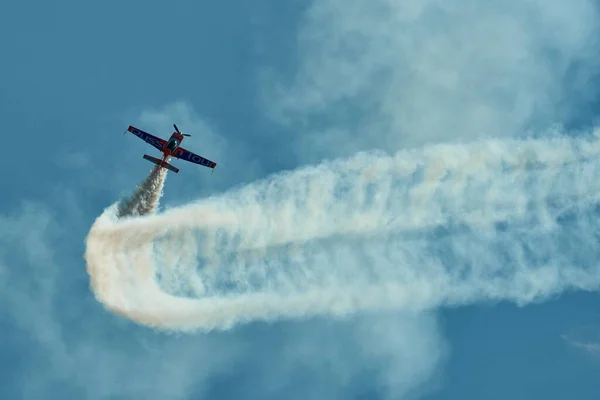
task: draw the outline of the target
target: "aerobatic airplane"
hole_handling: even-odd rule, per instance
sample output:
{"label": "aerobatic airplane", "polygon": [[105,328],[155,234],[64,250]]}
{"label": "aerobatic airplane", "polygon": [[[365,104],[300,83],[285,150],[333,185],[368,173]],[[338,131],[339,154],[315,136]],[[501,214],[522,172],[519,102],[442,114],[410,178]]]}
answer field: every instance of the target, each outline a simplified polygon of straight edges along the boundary
{"label": "aerobatic airplane", "polygon": [[181,133],[175,124],[173,124],[175,130],[168,141],[164,140],[130,125],[127,130],[159,150],[163,153],[162,159],[160,159],[144,154],[143,158],[158,165],[178,174],[179,169],[168,163],[169,157],[173,157],[204,166],[214,170],[216,163],[187,150],[180,146],[185,136],[191,136],[191,135]]}

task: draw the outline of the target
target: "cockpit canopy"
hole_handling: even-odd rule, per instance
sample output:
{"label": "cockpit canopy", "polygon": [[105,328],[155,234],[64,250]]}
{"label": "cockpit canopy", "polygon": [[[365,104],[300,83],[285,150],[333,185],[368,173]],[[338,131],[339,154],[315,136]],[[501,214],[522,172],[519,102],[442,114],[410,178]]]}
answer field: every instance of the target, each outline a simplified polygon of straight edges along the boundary
{"label": "cockpit canopy", "polygon": [[167,149],[172,152],[179,146],[180,142],[179,140],[175,138],[171,138],[167,144],[166,149]]}

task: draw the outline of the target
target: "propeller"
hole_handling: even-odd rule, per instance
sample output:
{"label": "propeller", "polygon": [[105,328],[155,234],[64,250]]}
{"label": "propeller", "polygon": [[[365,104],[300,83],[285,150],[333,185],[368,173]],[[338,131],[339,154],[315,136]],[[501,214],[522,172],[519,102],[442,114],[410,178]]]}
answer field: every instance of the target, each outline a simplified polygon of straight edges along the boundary
{"label": "propeller", "polygon": [[181,133],[176,125],[177,124],[173,124],[174,127],[177,133],[182,134],[180,135],[189,137],[192,135],[186,134]]}

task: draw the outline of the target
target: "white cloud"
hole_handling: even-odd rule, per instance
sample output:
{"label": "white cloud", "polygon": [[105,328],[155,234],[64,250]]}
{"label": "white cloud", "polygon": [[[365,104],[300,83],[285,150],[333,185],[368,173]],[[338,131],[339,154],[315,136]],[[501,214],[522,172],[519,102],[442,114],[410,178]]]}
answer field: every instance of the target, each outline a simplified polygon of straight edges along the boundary
{"label": "white cloud", "polygon": [[[431,0],[322,0],[310,7],[298,36],[300,59],[299,68],[290,80],[280,79],[272,72],[264,98],[267,110],[275,120],[296,124],[301,155],[310,162],[334,155],[349,155],[359,149],[376,147],[391,151],[428,142],[469,140],[486,136],[524,136],[528,127],[560,120],[565,116],[563,85],[567,70],[575,62],[594,54],[598,24],[595,6],[591,0],[507,1],[482,2],[476,0],[439,2]],[[592,90],[583,86],[579,90]]]}
{"label": "white cloud", "polygon": [[[0,215],[0,303],[4,305],[2,312],[11,317],[12,328],[4,331],[4,345],[20,352],[22,358],[16,365],[0,366],[18,370],[19,381],[3,382],[3,393],[8,393],[14,398],[21,396],[30,399],[48,398],[48,393],[79,393],[75,397],[103,399],[113,396],[154,399],[187,399],[192,389],[198,394],[211,378],[229,366],[234,359],[244,353],[244,343],[215,337],[200,337],[169,340],[145,330],[137,332],[103,312],[101,306],[90,298],[86,280],[77,279],[85,274],[83,262],[63,255],[70,253],[77,240],[69,235],[62,236],[61,224],[43,204],[27,203],[13,214]],[[15,340],[17,332],[23,340]]]}
{"label": "white cloud", "polygon": [[[404,399],[437,389],[436,381],[430,379],[439,362],[446,359],[447,351],[437,327],[436,320],[432,315],[381,314],[357,315],[342,319],[316,318],[304,321],[286,322],[264,326],[254,331],[254,346],[260,357],[244,360],[244,364],[252,362],[252,369],[236,382],[231,398],[283,398],[297,400],[311,398],[326,399],[355,397],[366,389],[377,393],[379,399]],[[431,385],[424,390],[421,385],[424,381]]]}
{"label": "white cloud", "polygon": [[386,399],[402,399],[421,396],[435,391],[439,389],[440,382],[437,378],[440,372],[438,368],[449,357],[449,347],[442,336],[435,314],[422,313],[410,316],[388,315],[376,315],[371,318],[367,317],[356,333],[357,341],[362,344],[362,350],[369,365],[375,365],[377,369],[377,381],[381,389],[382,397]]}

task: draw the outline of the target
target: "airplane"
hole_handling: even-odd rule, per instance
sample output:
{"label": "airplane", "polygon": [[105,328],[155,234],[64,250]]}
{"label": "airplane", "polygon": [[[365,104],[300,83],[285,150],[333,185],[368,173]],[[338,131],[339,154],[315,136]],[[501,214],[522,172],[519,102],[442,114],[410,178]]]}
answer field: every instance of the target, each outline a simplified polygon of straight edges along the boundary
{"label": "airplane", "polygon": [[173,124],[175,129],[168,141],[141,130],[135,127],[130,125],[124,134],[128,131],[151,145],[163,153],[162,159],[160,159],[144,154],[143,158],[153,163],[176,173],[180,170],[167,162],[170,157],[173,157],[204,166],[214,170],[217,164],[212,161],[202,157],[180,146],[184,138],[191,136],[180,132],[177,126]]}

